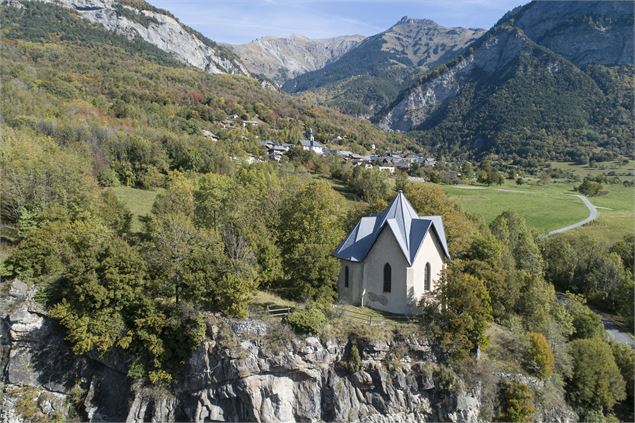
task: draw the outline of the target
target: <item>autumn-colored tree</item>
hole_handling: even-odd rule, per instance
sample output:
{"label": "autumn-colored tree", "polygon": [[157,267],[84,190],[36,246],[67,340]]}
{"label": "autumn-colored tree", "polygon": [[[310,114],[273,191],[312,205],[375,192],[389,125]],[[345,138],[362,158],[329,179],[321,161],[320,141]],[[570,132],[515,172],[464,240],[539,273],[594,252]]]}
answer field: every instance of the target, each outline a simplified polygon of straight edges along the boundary
{"label": "autumn-colored tree", "polygon": [[529,387],[521,382],[514,380],[503,385],[500,391],[498,401],[498,413],[496,414],[495,421],[506,422],[531,422],[536,411],[533,402],[533,393]]}
{"label": "autumn-colored tree", "polygon": [[554,361],[553,353],[551,347],[543,334],[534,332],[528,333],[529,343],[528,358],[530,366],[537,375],[544,379],[548,378],[553,373]]}

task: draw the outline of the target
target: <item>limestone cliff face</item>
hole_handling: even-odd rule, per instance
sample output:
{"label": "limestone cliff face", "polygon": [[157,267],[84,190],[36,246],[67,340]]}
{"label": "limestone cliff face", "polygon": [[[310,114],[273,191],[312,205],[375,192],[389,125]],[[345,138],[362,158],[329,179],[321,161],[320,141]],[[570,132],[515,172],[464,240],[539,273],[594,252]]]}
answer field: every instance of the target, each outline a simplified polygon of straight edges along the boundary
{"label": "limestone cliff face", "polygon": [[534,41],[565,57],[578,66],[593,64],[616,65],[631,65],[635,63],[635,53],[633,31],[633,6],[632,2],[614,1],[567,1],[547,4],[540,2],[535,2],[512,15],[517,26]]}
{"label": "limestone cliff face", "polygon": [[416,84],[402,95],[399,100],[391,106],[379,122],[381,128],[389,130],[407,131],[417,127],[432,117],[460,92],[466,83],[472,82],[476,75],[482,79],[499,76],[499,72],[515,59],[521,50],[528,47],[530,42],[524,35],[516,31],[503,31],[495,36],[489,37],[478,49],[475,53],[466,56],[437,76],[430,77],[420,84]]}
{"label": "limestone cliff face", "polygon": [[[182,24],[172,16],[157,9],[149,10],[140,10],[123,4],[117,0],[40,0],[74,10],[81,17],[102,25],[109,30],[126,36],[130,38],[138,37],[169,53],[173,53],[177,58],[183,62],[213,74],[224,73],[249,75],[248,70],[229,50],[206,39]],[[8,4],[18,4],[15,0]]]}
{"label": "limestone cliff face", "polygon": [[361,35],[344,36],[326,39],[312,39],[299,35],[294,34],[289,37],[263,37],[246,44],[229,46],[240,58],[253,75],[260,75],[271,80],[280,86],[288,80],[307,72],[318,70],[327,64],[336,60],[364,39]]}
{"label": "limestone cliff face", "polygon": [[[375,120],[381,128],[402,131],[432,127],[441,121],[449,109],[463,110],[465,115],[487,102],[488,98],[509,80],[520,75],[528,81],[527,74],[540,72],[556,81],[551,85],[570,86],[572,95],[576,95],[574,85],[566,81],[579,80],[581,85],[594,85],[590,78],[583,74],[585,67],[590,64],[619,66],[634,63],[634,50],[632,33],[633,25],[633,5],[618,1],[612,2],[567,1],[555,3],[545,2],[534,2],[510,12],[493,28],[475,42],[450,64],[422,77],[401,93],[393,103],[375,116]],[[465,95],[460,106],[452,106],[451,101],[466,87],[475,87],[474,93]],[[550,98],[547,90],[544,102],[558,102],[557,94]]]}
{"label": "limestone cliff face", "polygon": [[[79,419],[91,421],[161,422],[192,421],[316,422],[323,421],[414,422],[426,421],[481,422],[482,394],[478,384],[468,389],[459,378],[449,384],[429,346],[415,337],[403,337],[389,342],[356,340],[325,342],[315,337],[280,336],[281,323],[256,320],[234,321],[217,316],[209,316],[207,322],[207,339],[191,357],[171,389],[158,389],[134,385],[126,376],[126,358],[121,355],[73,357],[63,340],[61,330],[37,305],[33,298],[36,291],[15,280],[0,299],[0,363],[3,369],[1,381],[0,422],[16,422],[72,415],[71,402],[80,409]],[[576,415],[564,406],[541,412],[535,421],[575,421]],[[352,372],[347,365],[352,342],[358,345],[362,362],[358,371]],[[540,383],[532,380],[524,383]]]}

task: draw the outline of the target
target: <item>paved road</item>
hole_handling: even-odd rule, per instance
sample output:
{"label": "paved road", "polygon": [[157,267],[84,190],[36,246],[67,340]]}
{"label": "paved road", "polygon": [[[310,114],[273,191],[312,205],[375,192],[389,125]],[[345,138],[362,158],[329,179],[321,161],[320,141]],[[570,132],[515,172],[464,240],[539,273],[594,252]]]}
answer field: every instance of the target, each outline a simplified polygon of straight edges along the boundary
{"label": "paved road", "polygon": [[621,330],[619,326],[614,322],[598,313],[602,319],[603,324],[605,330],[610,337],[615,341],[629,345],[631,348],[635,349],[635,339],[628,333]]}
{"label": "paved road", "polygon": [[553,230],[547,233],[547,237],[548,236],[568,231],[582,226],[594,220],[598,217],[598,211],[596,207],[583,195],[576,195],[585,205],[589,209],[589,213],[588,217],[580,221],[570,225]]}

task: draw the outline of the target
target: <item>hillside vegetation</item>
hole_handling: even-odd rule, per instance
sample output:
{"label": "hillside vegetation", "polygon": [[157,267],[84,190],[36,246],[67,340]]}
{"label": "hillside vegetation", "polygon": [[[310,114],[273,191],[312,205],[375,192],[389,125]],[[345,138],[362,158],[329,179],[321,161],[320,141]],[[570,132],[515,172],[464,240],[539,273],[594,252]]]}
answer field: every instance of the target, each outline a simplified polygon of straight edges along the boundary
{"label": "hillside vegetation", "polygon": [[377,115],[376,119],[383,127],[404,131],[416,131],[416,138],[440,153],[478,156],[492,152],[509,159],[533,158],[576,161],[590,156],[597,160],[608,160],[623,155],[632,156],[632,133],[634,78],[632,33],[633,9],[624,2],[561,2],[556,7],[558,12],[553,14],[552,5],[544,2],[533,2],[509,13],[493,28],[450,63],[424,73],[412,87],[402,92],[394,103]]}
{"label": "hillside vegetation", "polygon": [[[131,41],[77,17],[71,11],[34,1],[18,9],[2,5],[0,19],[2,27],[2,112],[5,124],[20,131],[31,131],[50,136],[68,146],[75,143],[78,151],[89,151],[97,174],[106,179],[115,177],[123,185],[140,185],[143,173],[165,174],[168,169],[202,170],[228,165],[217,162],[219,157],[227,158],[229,141],[233,154],[262,154],[257,140],[270,138],[295,143],[310,126],[319,140],[329,141],[338,136],[343,138],[338,142],[362,151],[373,143],[378,147],[393,148],[410,142],[404,137],[385,133],[369,124],[262,87],[253,79],[239,76],[211,75],[182,65],[167,54],[138,39]],[[201,135],[203,130],[214,131],[222,141],[217,144]],[[243,127],[242,120],[258,122]]]}

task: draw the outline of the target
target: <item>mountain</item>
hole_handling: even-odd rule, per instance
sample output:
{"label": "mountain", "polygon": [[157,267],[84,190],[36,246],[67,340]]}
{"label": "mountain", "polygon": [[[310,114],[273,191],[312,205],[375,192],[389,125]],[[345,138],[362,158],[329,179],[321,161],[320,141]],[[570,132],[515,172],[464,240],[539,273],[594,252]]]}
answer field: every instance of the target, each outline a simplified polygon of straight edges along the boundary
{"label": "mountain", "polygon": [[[174,55],[178,60],[213,74],[221,73],[249,75],[247,68],[240,62],[235,54],[225,47],[216,43],[194,30],[179,22],[177,18],[169,12],[155,7],[142,0],[41,0],[48,3],[52,3],[73,10],[77,15],[90,21],[102,25],[108,30],[125,36],[130,39],[137,37],[153,45],[166,52]],[[20,7],[20,2],[16,0],[1,0],[0,4],[5,3]]]}
{"label": "mountain", "polygon": [[394,100],[402,89],[407,87],[422,69],[430,68],[449,61],[485,31],[478,29],[446,28],[430,20],[404,17],[388,30],[367,38],[337,60],[316,71],[303,74],[285,83],[283,89],[289,92],[296,93],[310,90],[316,92],[319,98],[328,104],[348,113],[367,118]]}
{"label": "mountain", "polygon": [[633,3],[622,2],[532,2],[507,14],[489,31],[463,54],[446,64],[424,74],[392,104],[378,115],[377,121],[382,128],[401,131],[419,130],[418,137],[420,141],[446,153],[469,150],[479,153],[492,152],[506,156],[578,159],[588,154],[632,154],[632,103],[634,83],[633,58]]}
{"label": "mountain", "polygon": [[312,39],[299,35],[294,34],[289,37],[263,37],[246,44],[230,46],[252,74],[261,76],[274,82],[280,86],[288,80],[310,71],[315,71],[336,60],[364,39],[362,35],[354,35],[323,39]]}

